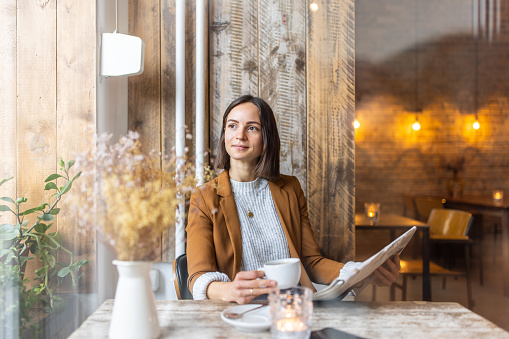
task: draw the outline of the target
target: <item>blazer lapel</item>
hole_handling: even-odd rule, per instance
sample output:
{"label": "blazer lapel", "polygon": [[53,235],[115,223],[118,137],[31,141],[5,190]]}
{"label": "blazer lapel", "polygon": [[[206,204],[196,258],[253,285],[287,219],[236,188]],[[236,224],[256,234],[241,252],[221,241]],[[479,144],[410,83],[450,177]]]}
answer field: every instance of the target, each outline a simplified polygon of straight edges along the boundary
{"label": "blazer lapel", "polygon": [[229,178],[228,171],[224,170],[218,177],[218,183],[217,192],[220,197],[220,208],[225,220],[226,226],[230,235],[230,240],[233,248],[234,256],[234,275],[240,271],[242,254],[242,244],[240,222],[234,197]]}

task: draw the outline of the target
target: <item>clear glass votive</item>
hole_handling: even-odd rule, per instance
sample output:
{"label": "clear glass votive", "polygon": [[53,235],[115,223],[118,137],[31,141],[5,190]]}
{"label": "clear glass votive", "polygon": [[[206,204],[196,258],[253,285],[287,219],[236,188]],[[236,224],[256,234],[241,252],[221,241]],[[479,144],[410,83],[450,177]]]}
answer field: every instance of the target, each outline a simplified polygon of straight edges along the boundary
{"label": "clear glass votive", "polygon": [[271,329],[271,338],[276,339],[288,338],[301,339],[306,339],[310,337],[311,329],[311,324],[313,308],[312,297],[312,289],[305,287],[297,287],[285,289],[280,289],[276,287],[269,293],[269,302],[271,313],[272,322]]}
{"label": "clear glass votive", "polygon": [[380,203],[366,203],[364,204],[365,210],[366,220],[368,224],[373,225],[377,223],[378,223],[380,214]]}
{"label": "clear glass votive", "polygon": [[500,189],[494,189],[493,192],[492,197],[493,195],[493,200],[495,203],[499,203],[503,202],[504,196],[504,190]]}

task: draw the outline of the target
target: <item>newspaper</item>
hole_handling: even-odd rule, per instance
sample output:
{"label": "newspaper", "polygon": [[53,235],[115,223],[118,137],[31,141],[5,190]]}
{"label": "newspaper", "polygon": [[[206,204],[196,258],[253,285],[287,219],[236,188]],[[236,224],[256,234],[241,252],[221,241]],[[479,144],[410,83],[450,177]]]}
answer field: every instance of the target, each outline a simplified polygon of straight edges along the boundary
{"label": "newspaper", "polygon": [[374,280],[375,276],[373,272],[377,269],[390,258],[398,252],[401,253],[412,237],[417,228],[414,226],[374,255],[360,264],[357,269],[342,275],[335,279],[325,288],[313,295],[313,300],[319,301],[337,299],[341,300],[357,285],[362,282],[362,286],[356,286],[362,289]]}

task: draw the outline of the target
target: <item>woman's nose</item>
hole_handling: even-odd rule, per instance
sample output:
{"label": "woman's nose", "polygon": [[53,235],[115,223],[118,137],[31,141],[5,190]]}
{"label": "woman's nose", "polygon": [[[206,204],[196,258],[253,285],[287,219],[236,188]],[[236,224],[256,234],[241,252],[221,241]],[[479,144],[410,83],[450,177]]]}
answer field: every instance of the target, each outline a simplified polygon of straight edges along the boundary
{"label": "woman's nose", "polygon": [[239,129],[236,133],[235,138],[236,136],[236,140],[237,139],[243,140],[245,137],[245,133],[244,129]]}

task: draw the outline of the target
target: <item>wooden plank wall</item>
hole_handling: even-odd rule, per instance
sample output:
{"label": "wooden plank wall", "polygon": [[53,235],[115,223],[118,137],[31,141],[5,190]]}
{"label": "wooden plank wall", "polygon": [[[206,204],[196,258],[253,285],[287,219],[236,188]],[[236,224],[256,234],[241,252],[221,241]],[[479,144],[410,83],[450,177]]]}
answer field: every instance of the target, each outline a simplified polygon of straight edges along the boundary
{"label": "wooden plank wall", "polygon": [[306,91],[306,27],[307,1],[303,0],[259,0],[259,47],[258,51],[260,72],[259,79],[259,96],[268,102],[276,116],[281,142],[281,173],[297,176],[305,192],[306,192]]}
{"label": "wooden plank wall", "polygon": [[[0,195],[28,197],[26,208],[38,206],[47,199],[50,193],[44,190],[44,181],[48,175],[57,171],[57,159],[61,156],[68,159],[89,147],[90,135],[95,132],[96,31],[95,24],[95,2],[85,1],[27,0],[9,1],[0,4],[0,36],[2,72],[1,105],[0,113],[2,150],[0,165],[0,180],[13,175],[18,179],[1,189]],[[93,239],[77,238],[78,231],[74,219],[63,211],[54,227],[63,234],[65,246],[79,255],[93,260],[95,255],[93,251]]]}
{"label": "wooden plank wall", "polygon": [[[0,82],[0,124],[1,128],[0,139],[1,150],[0,155],[0,180],[7,178],[14,177],[14,179],[4,184],[0,189],[1,196],[7,196],[11,197],[15,195],[17,183],[16,173],[17,169],[17,162],[16,157],[17,149],[16,134],[17,136],[16,115],[17,108],[16,89],[16,68],[17,55],[16,48],[17,44],[16,37],[16,27],[17,23],[16,10],[16,0],[9,0],[0,2],[0,47],[0,76],[2,80]],[[2,216],[1,223],[10,223],[15,222],[14,215]]]}
{"label": "wooden plank wall", "polygon": [[[175,143],[175,0],[134,0],[129,2],[129,34],[140,37],[145,43],[144,71],[141,75],[129,77],[129,118],[129,130],[137,130],[140,134],[142,143],[147,150],[154,150],[167,154],[172,154]],[[195,107],[195,51],[195,18],[195,1],[186,1],[186,52],[189,57],[186,62],[186,123],[190,133],[194,133],[194,121],[190,118],[194,115]],[[160,249],[160,260],[171,263],[174,259],[174,231],[170,230],[162,235]],[[191,140],[186,140],[186,145],[189,149],[190,154],[194,154],[194,147]]]}
{"label": "wooden plank wall", "polygon": [[223,114],[228,106],[235,98],[248,93],[258,96],[259,92],[258,31],[258,1],[229,0],[209,1],[209,72],[210,86],[209,90],[210,96],[210,145],[212,157],[215,157],[221,129]]}
{"label": "wooden plank wall", "polygon": [[[74,159],[77,152],[81,152],[90,147],[96,130],[96,8],[93,1],[58,0],[56,19],[58,23],[57,27],[56,82],[56,157],[61,157],[66,161]],[[74,249],[75,259],[90,260],[90,264],[86,266],[87,271],[81,284],[88,291],[94,288],[96,255],[95,237],[77,232],[77,216],[70,213],[68,208],[63,208],[58,216],[58,231],[62,233],[66,247]],[[69,260],[65,257],[59,260]]]}
{"label": "wooden plank wall", "polygon": [[[315,234],[325,255],[338,260],[351,260],[354,256],[354,134],[352,123],[354,118],[354,0],[315,1],[319,7],[318,12],[310,12],[307,1],[273,0],[209,0],[209,110],[210,149],[214,156],[220,134],[223,113],[231,101],[240,95],[248,93],[264,98],[275,111],[282,142],[281,171],[298,177],[307,195],[311,220],[316,230]],[[130,27],[144,27],[130,32],[141,37],[145,34],[150,39],[159,35],[161,46],[154,45],[145,54],[145,73],[130,80],[130,126],[139,129],[149,145],[156,135],[161,135],[161,151],[167,151],[174,143],[174,33],[174,0],[139,0],[130,2]],[[186,15],[188,65],[186,69],[186,121],[190,127],[194,125],[194,49],[195,13],[193,1],[188,1]],[[159,106],[161,126],[151,124],[153,111],[145,113],[145,109],[157,110]],[[163,261],[171,261],[173,249],[163,245]],[[151,70],[160,67],[159,85],[151,85],[155,77]],[[142,94],[144,83],[159,89],[160,98],[155,88],[148,94]],[[153,11],[159,11],[160,21],[154,16]],[[142,104],[147,100],[159,101],[149,104]]]}
{"label": "wooden plank wall", "polygon": [[354,151],[355,147],[353,123],[355,112],[355,40],[354,23],[355,9],[354,0],[328,1],[316,1],[319,10],[309,13],[307,24],[308,28],[307,45],[307,78],[308,156],[308,201],[310,217],[315,227],[317,239],[323,252],[331,258],[338,260],[353,260],[355,251],[354,224]]}
{"label": "wooden plank wall", "polygon": [[[49,194],[41,189],[47,176],[56,171],[56,1],[40,2],[25,0],[18,1],[17,22],[17,95],[17,140],[18,150],[17,157],[19,165],[17,171],[17,194],[27,197],[30,208],[45,201]],[[32,260],[27,263],[27,272],[33,272],[36,264],[36,260]]]}

